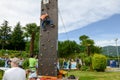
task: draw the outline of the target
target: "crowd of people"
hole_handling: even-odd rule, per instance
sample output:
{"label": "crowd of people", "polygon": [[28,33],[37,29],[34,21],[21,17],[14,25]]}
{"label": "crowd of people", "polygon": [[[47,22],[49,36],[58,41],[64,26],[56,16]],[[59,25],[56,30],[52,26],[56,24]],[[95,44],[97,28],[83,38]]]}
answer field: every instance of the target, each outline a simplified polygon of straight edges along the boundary
{"label": "crowd of people", "polygon": [[2,58],[0,59],[5,61],[5,66],[3,67],[7,68],[4,73],[3,76],[2,80],[27,80],[25,79],[32,80],[37,80],[37,75],[38,61],[37,56],[31,55],[29,59],[29,68],[25,70],[25,68],[24,70],[22,64],[24,60],[21,58],[13,57],[15,58],[11,58],[5,57],[7,58]]}
{"label": "crowd of people", "polygon": [[[15,58],[17,57],[11,58],[6,58],[2,60],[5,60],[5,66],[3,67],[8,68],[10,68],[4,72],[3,79],[1,80],[27,80],[25,79],[31,80],[40,80],[38,79],[37,79],[38,73],[37,74],[38,70],[37,72],[38,66],[38,57],[33,55],[30,55],[29,60],[29,68],[25,70],[25,68],[24,70],[22,64],[24,60],[21,58]],[[81,59],[76,59],[76,61],[72,59],[66,60],[68,59],[63,59],[63,62],[61,66],[59,63],[59,58],[57,61],[57,67],[59,71],[62,67],[62,69],[66,69],[70,70],[72,65],[72,64],[70,63],[75,62],[78,64],[82,64],[80,60]]]}
{"label": "crowd of people", "polygon": [[61,67],[64,69],[70,70],[73,69],[77,69],[77,65],[82,65],[82,60],[78,58],[75,59],[77,60],[71,59],[63,59],[63,63]]}

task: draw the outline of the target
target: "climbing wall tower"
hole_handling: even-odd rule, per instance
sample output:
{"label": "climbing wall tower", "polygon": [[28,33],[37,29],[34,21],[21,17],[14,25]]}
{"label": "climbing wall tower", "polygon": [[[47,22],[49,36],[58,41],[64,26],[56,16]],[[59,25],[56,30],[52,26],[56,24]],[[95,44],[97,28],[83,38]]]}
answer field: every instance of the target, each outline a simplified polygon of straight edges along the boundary
{"label": "climbing wall tower", "polygon": [[48,14],[50,19],[53,20],[53,24],[56,26],[52,27],[49,25],[46,26],[46,31],[43,31],[41,27],[40,28],[40,44],[39,55],[38,59],[39,57],[38,64],[39,62],[38,67],[38,74],[42,76],[57,76],[57,50],[58,34],[58,0],[41,0],[41,13],[42,15],[45,11]]}

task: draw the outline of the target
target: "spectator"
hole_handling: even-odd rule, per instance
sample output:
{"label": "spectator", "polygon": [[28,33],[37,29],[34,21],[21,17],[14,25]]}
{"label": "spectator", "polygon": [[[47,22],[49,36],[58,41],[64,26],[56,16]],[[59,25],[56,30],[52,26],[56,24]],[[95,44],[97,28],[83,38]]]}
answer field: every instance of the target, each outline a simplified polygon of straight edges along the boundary
{"label": "spectator", "polygon": [[30,76],[28,78],[28,80],[37,80],[37,76],[36,73],[34,73],[30,74]]}
{"label": "spectator", "polygon": [[26,80],[26,73],[24,69],[23,71],[23,69],[19,67],[19,61],[21,61],[17,58],[13,58],[12,60],[11,58],[11,68],[5,71],[4,76],[3,74],[3,79],[1,80]]}
{"label": "spectator", "polygon": [[31,54],[29,60],[29,67],[32,72],[35,72],[36,70],[37,60],[33,54]]}
{"label": "spectator", "polygon": [[22,63],[23,65],[23,60],[24,59],[20,58],[19,67],[22,68],[23,68]]}
{"label": "spectator", "polygon": [[[31,54],[29,60],[29,73],[27,74],[29,78],[33,73],[37,75],[38,71],[37,73],[38,69],[37,71],[38,65],[38,61],[37,57],[39,56],[35,56],[34,54]],[[34,78],[30,79],[28,80],[34,80],[32,79]]]}
{"label": "spectator", "polygon": [[5,62],[5,68],[10,68],[11,66],[10,67],[10,62],[11,62],[9,58],[6,57]]}
{"label": "spectator", "polygon": [[63,61],[63,68],[66,69],[67,67],[67,62],[65,58]]}
{"label": "spectator", "polygon": [[59,58],[57,61],[57,68],[60,69]]}

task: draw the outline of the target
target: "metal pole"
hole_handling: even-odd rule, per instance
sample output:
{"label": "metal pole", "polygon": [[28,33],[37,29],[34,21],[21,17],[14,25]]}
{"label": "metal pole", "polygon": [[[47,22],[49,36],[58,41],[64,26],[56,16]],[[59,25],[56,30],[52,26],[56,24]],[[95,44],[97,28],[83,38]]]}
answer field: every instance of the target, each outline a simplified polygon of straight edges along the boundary
{"label": "metal pole", "polygon": [[116,45],[116,50],[118,58],[118,67],[120,67],[119,60],[119,55],[118,50],[117,41],[118,39],[117,38],[115,39]]}
{"label": "metal pole", "polygon": [[108,46],[109,47],[108,45],[107,50],[108,57],[110,57]]}

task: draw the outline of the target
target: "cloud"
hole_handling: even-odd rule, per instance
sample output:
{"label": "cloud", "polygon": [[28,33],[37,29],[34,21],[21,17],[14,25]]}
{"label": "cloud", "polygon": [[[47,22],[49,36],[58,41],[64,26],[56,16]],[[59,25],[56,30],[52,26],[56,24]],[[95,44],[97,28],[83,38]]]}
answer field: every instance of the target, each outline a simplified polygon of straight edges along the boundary
{"label": "cloud", "polygon": [[20,21],[22,25],[26,25],[24,24],[35,22],[39,25],[39,21],[40,7],[40,0],[16,0],[18,1],[14,0],[8,0],[10,1],[6,0],[0,0],[0,12],[1,10],[0,15],[0,23],[3,23],[4,20],[7,20],[11,26],[16,25],[16,23]]}
{"label": "cloud", "polygon": [[92,39],[94,39],[95,45],[103,47],[104,46],[108,46],[113,45],[111,46],[116,46],[116,41],[114,40],[118,39],[117,41],[117,45],[120,46],[120,37],[119,39],[120,36],[118,33],[114,33],[116,34],[99,34],[95,37],[96,36],[92,36]]}
{"label": "cloud", "polygon": [[[85,26],[94,22],[102,20],[108,18],[113,15],[116,14],[120,14],[120,0],[107,0],[109,1],[101,0],[59,0],[59,9],[63,18],[65,25],[67,29],[66,28],[66,32],[74,30],[80,28],[85,27]],[[59,21],[59,33],[61,33],[65,32],[62,21],[60,19]]]}
{"label": "cloud", "polygon": [[[115,39],[111,39],[113,40],[101,40],[95,41],[95,45],[103,47],[104,46],[112,46],[110,45],[115,46],[116,46],[116,42]],[[118,38],[117,42],[117,46],[120,46],[120,40]]]}
{"label": "cloud", "polygon": [[[115,14],[120,14],[120,0],[85,0],[58,0],[59,8],[59,28],[59,33],[63,33],[67,32],[84,27],[89,24],[105,19],[109,18],[110,17]],[[4,20],[8,20],[10,26],[15,26],[17,22],[19,22],[20,21],[22,26],[24,26],[28,23],[36,22],[38,26],[39,24],[40,26],[39,22],[40,10],[40,4],[41,0],[6,0],[0,0],[0,25],[2,24]],[[115,45],[115,43],[114,39],[120,35],[118,33],[116,36],[111,34],[106,34],[108,35],[102,34],[104,35],[99,35],[95,40],[96,45],[102,46],[109,45]],[[79,42],[78,38],[72,37],[71,39],[68,35],[68,38],[71,40],[75,40],[78,42]],[[65,38],[66,37],[62,37],[63,41]],[[120,44],[120,42],[118,39],[118,44]],[[61,16],[63,20],[63,22],[62,23]],[[63,25],[64,23],[65,27]]]}
{"label": "cloud", "polygon": [[[61,15],[63,19],[64,25],[65,23],[65,27],[64,29],[63,24],[60,17],[59,18],[59,33],[69,32],[70,31],[84,27],[87,25],[97,21],[105,19],[115,14],[119,14],[120,12],[120,0],[87,0],[58,0],[59,8],[59,16]],[[16,24],[19,20],[21,23],[21,25],[26,25],[24,24],[35,22],[39,25],[40,7],[40,2],[41,0],[9,0],[0,0],[0,23],[3,23],[3,20],[8,20],[8,21],[11,26],[16,25]]]}

